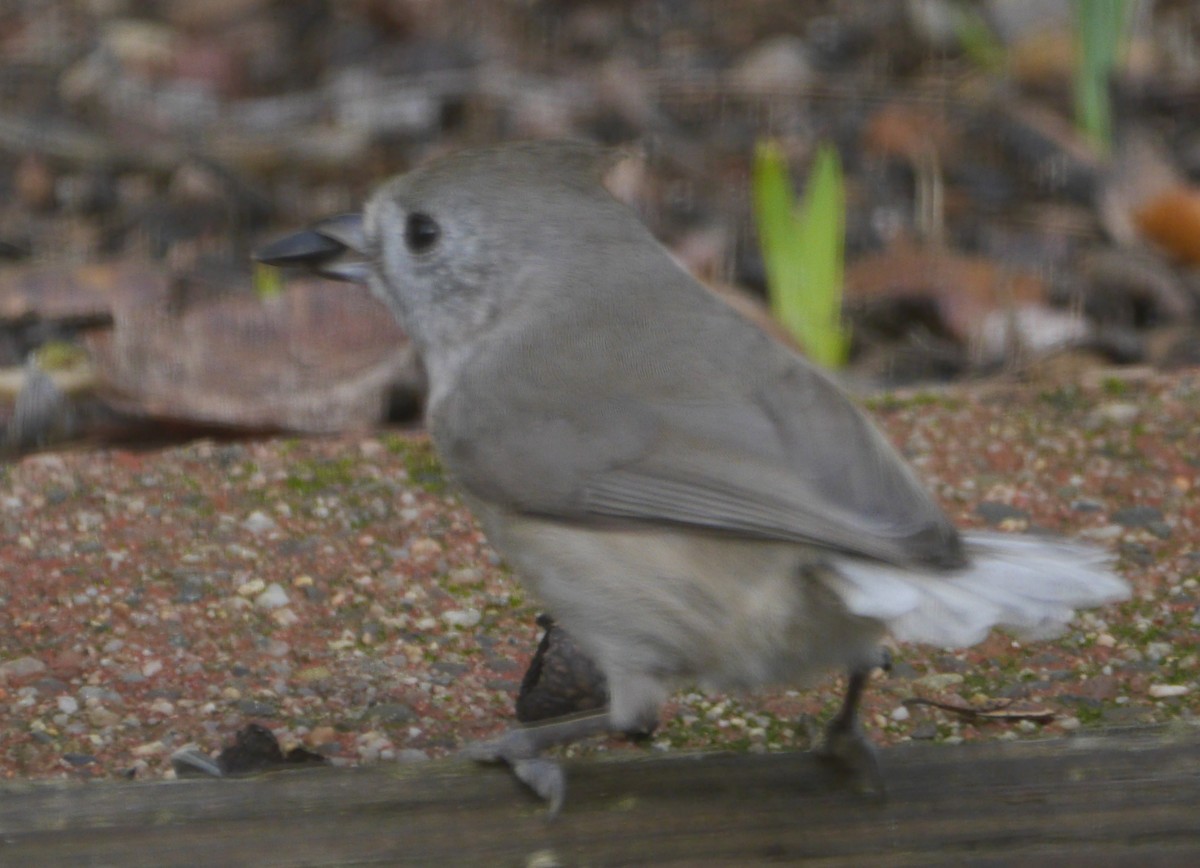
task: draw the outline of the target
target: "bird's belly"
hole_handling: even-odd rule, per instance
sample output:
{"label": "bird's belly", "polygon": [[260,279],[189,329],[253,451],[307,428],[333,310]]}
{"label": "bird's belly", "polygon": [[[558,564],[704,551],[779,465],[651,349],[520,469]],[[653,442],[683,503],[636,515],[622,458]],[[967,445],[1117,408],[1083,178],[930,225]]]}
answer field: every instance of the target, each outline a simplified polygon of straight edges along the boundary
{"label": "bird's belly", "polygon": [[478,509],[492,545],[508,560],[523,581],[598,663],[611,680],[630,674],[667,683],[694,682],[720,689],[746,689],[773,683],[803,684],[831,669],[859,665],[874,658],[882,627],[878,622],[850,616],[838,598],[818,579],[820,555],[795,544],[740,539],[670,528],[598,528],[506,515],[484,506]]}

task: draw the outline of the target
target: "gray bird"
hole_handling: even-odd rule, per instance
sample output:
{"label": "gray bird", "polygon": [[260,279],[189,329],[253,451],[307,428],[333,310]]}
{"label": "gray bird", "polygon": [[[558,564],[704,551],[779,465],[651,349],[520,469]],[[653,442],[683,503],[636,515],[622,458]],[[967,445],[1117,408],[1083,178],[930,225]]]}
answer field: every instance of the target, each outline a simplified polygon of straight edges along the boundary
{"label": "gray bird", "polygon": [[857,722],[856,707],[871,669],[880,664],[883,637],[953,647],[979,643],[995,625],[1040,637],[1061,628],[1078,608],[1123,599],[1129,592],[1098,550],[1069,542],[1014,535],[957,532],[881,434],[826,375],[755,327],[680,268],[633,214],[603,189],[606,152],[582,143],[540,142],[461,152],[390,180],[371,196],[361,217],[345,215],[260,251],[261,261],[307,265],[331,276],[367,283],[399,319],[421,352],[429,377],[428,425],[436,450],[497,550],[598,666],[609,685],[610,703],[603,711],[515,729],[466,751],[475,760],[505,762],[557,812],[565,793],[565,777],[544,749],[601,733],[651,731],[663,700],[681,683],[738,691],[770,684],[805,685],[833,669],[849,673],[848,696],[827,731],[825,752],[880,787],[877,762]]}

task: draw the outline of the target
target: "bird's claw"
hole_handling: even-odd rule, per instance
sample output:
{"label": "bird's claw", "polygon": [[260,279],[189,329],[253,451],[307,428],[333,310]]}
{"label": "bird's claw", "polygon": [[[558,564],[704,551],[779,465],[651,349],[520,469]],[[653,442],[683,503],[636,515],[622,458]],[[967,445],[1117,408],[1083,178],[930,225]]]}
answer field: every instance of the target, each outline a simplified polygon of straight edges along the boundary
{"label": "bird's claw", "polygon": [[548,804],[548,813],[551,818],[558,815],[565,801],[566,789],[566,778],[564,770],[558,762],[538,755],[536,749],[522,730],[518,729],[505,733],[497,738],[468,745],[462,752],[465,757],[476,762],[485,763],[506,763],[517,778]]}
{"label": "bird's claw", "polygon": [[825,741],[817,751],[818,756],[837,768],[839,772],[854,783],[855,788],[881,802],[886,800],[886,785],[879,761],[877,751],[859,727],[855,725],[850,727],[831,726],[827,732]]}
{"label": "bird's claw", "polygon": [[552,818],[559,814],[564,803],[566,792],[566,775],[560,763],[543,757],[511,760],[509,764],[516,777],[548,804],[548,816]]}

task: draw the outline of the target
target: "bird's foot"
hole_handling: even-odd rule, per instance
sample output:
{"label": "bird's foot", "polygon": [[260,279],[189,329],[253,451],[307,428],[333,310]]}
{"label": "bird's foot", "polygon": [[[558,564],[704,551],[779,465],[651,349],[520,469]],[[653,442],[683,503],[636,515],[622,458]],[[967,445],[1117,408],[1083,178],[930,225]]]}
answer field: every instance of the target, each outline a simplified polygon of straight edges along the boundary
{"label": "bird's foot", "polygon": [[507,738],[511,735],[523,736],[522,730],[511,730],[498,738],[469,745],[463,752],[468,759],[483,763],[503,763],[508,765],[514,776],[528,787],[541,799],[547,803],[549,817],[556,817],[561,810],[566,796],[566,776],[561,764],[554,760],[534,754],[528,756],[528,738]]}
{"label": "bird's foot", "polygon": [[856,721],[846,724],[836,719],[826,730],[824,742],[817,750],[817,755],[832,766],[858,791],[871,796],[881,802],[886,800],[886,785],[881,769],[876,748],[868,739]]}
{"label": "bird's foot", "polygon": [[495,738],[469,745],[463,751],[464,756],[478,763],[506,763],[517,778],[548,804],[549,816],[554,817],[559,813],[564,803],[566,792],[566,777],[562,766],[556,761],[541,755],[543,751],[552,746],[566,744],[609,731],[608,714],[604,712],[581,717],[565,718],[538,725],[513,728]]}

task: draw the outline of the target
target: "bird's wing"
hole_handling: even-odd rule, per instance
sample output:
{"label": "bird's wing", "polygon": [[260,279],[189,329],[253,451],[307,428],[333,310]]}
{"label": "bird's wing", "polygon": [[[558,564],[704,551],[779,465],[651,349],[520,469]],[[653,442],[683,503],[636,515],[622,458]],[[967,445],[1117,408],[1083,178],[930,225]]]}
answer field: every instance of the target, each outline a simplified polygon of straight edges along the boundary
{"label": "bird's wing", "polygon": [[[606,520],[677,524],[721,533],[810,544],[890,562],[955,566],[962,560],[957,533],[883,437],[834,385],[802,359],[776,346],[739,318],[732,346],[749,347],[761,358],[726,358],[709,372],[695,359],[661,359],[641,370],[621,370],[621,359],[637,359],[641,339],[634,335],[635,346],[606,345],[595,359],[579,358],[588,348],[562,345],[557,366],[505,362],[474,366],[472,388],[457,391],[472,400],[446,401],[431,415],[435,439],[454,477],[476,496],[517,511],[576,521]],[[577,369],[593,373],[575,378]]]}

